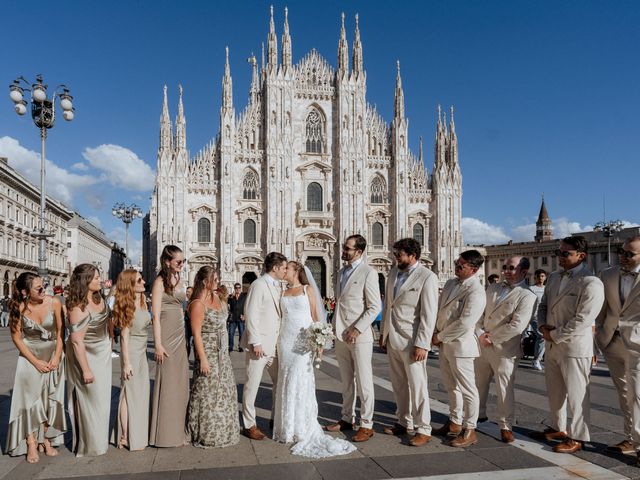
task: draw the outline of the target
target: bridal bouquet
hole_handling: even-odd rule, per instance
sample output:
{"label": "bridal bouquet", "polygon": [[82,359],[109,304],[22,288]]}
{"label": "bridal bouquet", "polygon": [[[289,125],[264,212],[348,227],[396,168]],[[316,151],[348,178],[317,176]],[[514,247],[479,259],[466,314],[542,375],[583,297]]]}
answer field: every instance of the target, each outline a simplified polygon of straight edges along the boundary
{"label": "bridal bouquet", "polygon": [[313,322],[308,328],[307,333],[308,343],[312,353],[315,368],[320,368],[321,360],[321,353],[327,343],[333,340],[335,337],[333,333],[332,325],[324,322]]}

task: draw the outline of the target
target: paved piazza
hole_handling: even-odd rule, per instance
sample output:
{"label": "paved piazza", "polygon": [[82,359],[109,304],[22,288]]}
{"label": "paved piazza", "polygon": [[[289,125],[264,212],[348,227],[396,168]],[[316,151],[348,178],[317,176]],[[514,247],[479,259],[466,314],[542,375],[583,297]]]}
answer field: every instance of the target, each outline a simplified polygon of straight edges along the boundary
{"label": "paved piazza", "polygon": [[[13,480],[67,478],[116,479],[175,479],[284,480],[348,479],[419,478],[456,480],[595,479],[608,480],[630,478],[640,479],[640,469],[632,467],[635,457],[603,453],[605,444],[621,440],[622,423],[615,392],[607,371],[602,362],[593,372],[591,386],[592,408],[591,412],[592,442],[586,450],[573,455],[554,454],[549,446],[527,439],[526,431],[541,427],[547,416],[547,401],[544,385],[544,375],[528,368],[528,361],[523,362],[518,372],[516,441],[510,445],[500,443],[498,427],[492,422],[480,424],[478,444],[464,450],[445,446],[437,436],[423,448],[407,446],[408,437],[400,438],[383,435],[381,426],[393,424],[395,407],[389,381],[385,356],[377,351],[374,355],[376,394],[375,436],[348,456],[314,461],[291,455],[287,446],[268,440],[256,442],[242,436],[239,446],[222,449],[203,449],[192,447],[165,449],[148,448],[143,452],[132,453],[111,447],[105,456],[76,459],[68,449],[71,439],[67,435],[67,448],[60,448],[60,455],[52,460],[42,455],[39,464],[29,465],[21,458],[0,457],[0,478]],[[340,410],[339,377],[336,361],[330,352],[316,376],[321,424],[337,418]],[[7,329],[0,329],[0,359],[3,367],[0,373],[0,439],[4,450],[13,378],[17,355]],[[433,425],[437,427],[446,419],[446,397],[436,359],[428,360],[432,403]],[[268,430],[268,404],[271,386],[265,378],[256,404],[261,429]],[[232,359],[237,380],[244,380],[244,354],[233,352]],[[115,407],[119,391],[119,360],[114,358],[112,402]],[[490,397],[489,418],[495,417],[494,398]]]}

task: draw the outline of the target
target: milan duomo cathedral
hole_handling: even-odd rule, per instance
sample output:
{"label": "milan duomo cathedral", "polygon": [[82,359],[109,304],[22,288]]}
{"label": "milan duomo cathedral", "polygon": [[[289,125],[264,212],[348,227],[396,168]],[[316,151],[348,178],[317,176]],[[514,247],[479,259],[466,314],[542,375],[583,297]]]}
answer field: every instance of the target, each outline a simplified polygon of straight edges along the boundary
{"label": "milan duomo cathedral", "polygon": [[143,255],[147,280],[154,276],[163,245],[174,244],[183,249],[187,263],[187,280],[191,283],[199,267],[208,264],[218,267],[223,284],[249,283],[259,275],[265,255],[274,250],[308,265],[324,295],[333,296],[334,277],[341,265],[340,246],[353,232],[363,234],[368,241],[367,260],[379,273],[381,287],[392,265],[391,248],[396,239],[411,236],[423,245],[422,261],[437,273],[442,283],[453,275],[453,263],[461,248],[461,174],[458,162],[458,146],[452,108],[448,126],[438,107],[433,171],[430,176],[423,163],[422,143],[417,157],[409,150],[408,129],[399,62],[397,68],[393,119],[389,125],[366,99],[366,76],[357,15],[351,57],[342,16],[336,70],[314,49],[294,65],[286,8],[281,40],[278,45],[272,9],[265,58],[264,45],[261,69],[254,56],[249,59],[253,70],[248,104],[239,115],[233,105],[232,82],[228,48],[222,84],[222,101],[219,132],[216,137],[192,158],[187,150],[185,117],[180,86],[175,127],[170,120],[166,86],[162,108],[156,178],[151,210],[145,221]]}

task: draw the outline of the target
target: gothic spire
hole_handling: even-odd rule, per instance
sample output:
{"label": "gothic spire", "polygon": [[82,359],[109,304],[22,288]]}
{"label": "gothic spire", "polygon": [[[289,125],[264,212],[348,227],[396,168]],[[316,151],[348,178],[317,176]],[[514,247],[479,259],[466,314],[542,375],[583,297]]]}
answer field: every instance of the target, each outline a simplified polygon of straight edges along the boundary
{"label": "gothic spire", "polygon": [[359,17],[356,13],[355,20],[355,35],[353,47],[353,51],[352,68],[354,77],[357,79],[362,75],[363,71],[363,59],[362,46],[360,38],[359,23]]}
{"label": "gothic spire", "polygon": [[397,71],[396,84],[394,104],[394,118],[404,118],[405,114],[404,103],[404,95],[402,86],[402,82],[400,72],[400,62],[398,59],[397,64]]}
{"label": "gothic spire", "polygon": [[229,50],[228,45],[225,49],[226,56],[223,81],[222,84],[223,88],[222,109],[233,109],[232,79],[230,72],[229,57]]}
{"label": "gothic spire", "polygon": [[291,39],[289,31],[288,16],[288,9],[289,8],[285,7],[285,13],[284,28],[282,38],[282,64],[284,69],[291,67],[292,63],[292,52]]}
{"label": "gothic spire", "polygon": [[275,27],[273,13],[273,5],[270,8],[270,28],[268,36],[268,66],[269,72],[277,68],[277,39],[275,31]]}
{"label": "gothic spire", "polygon": [[177,148],[186,148],[186,122],[184,114],[183,99],[183,90],[182,85],[178,85],[179,92],[178,113],[176,119],[176,144]]}
{"label": "gothic spire", "polygon": [[421,135],[419,138],[419,158],[420,164],[423,164],[423,138]]}
{"label": "gothic spire", "polygon": [[339,43],[338,50],[338,71],[342,74],[348,71],[348,43],[346,37],[345,25],[344,24],[345,15],[343,12],[341,15],[341,30]]}
{"label": "gothic spire", "polygon": [[164,85],[163,90],[163,103],[162,112],[160,120],[160,148],[170,148],[172,140],[172,127],[170,118],[169,114],[167,94],[167,87],[168,86]]}
{"label": "gothic spire", "polygon": [[450,122],[449,124],[450,134],[452,138],[456,138],[454,117],[454,109],[453,104],[450,108]]}
{"label": "gothic spire", "polygon": [[258,70],[256,57],[252,54],[247,60],[252,66],[252,79],[250,91],[250,101],[254,103],[258,102],[259,89]]}

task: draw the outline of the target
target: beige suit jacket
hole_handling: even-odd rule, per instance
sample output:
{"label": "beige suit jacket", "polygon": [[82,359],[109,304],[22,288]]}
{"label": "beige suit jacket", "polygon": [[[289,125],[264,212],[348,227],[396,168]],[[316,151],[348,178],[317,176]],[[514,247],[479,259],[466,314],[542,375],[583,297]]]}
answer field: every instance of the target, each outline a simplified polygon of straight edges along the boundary
{"label": "beige suit jacket", "polygon": [[504,287],[501,283],[490,285],[486,291],[486,306],[483,315],[478,323],[476,333],[478,337],[483,331],[489,333],[494,348],[497,354],[504,357],[515,357],[521,355],[521,335],[529,323],[537,299],[536,295],[527,288],[519,286],[515,287],[506,295],[502,301],[498,302]]}
{"label": "beige suit jacket", "polygon": [[464,281],[456,293],[451,295],[459,283],[456,277],[446,282],[439,300],[436,328],[438,339],[452,349],[453,357],[479,357],[479,347],[477,338],[475,334],[475,327],[483,313],[486,302],[485,292],[476,275]]}
{"label": "beige suit jacket", "polygon": [[561,348],[564,356],[580,358],[593,356],[593,339],[592,328],[604,302],[604,290],[602,282],[585,266],[574,273],[561,293],[559,291],[562,278],[560,271],[550,273],[538,311],[538,319],[539,325],[547,325],[555,328],[550,333],[554,348]]}
{"label": "beige suit jacket", "polygon": [[366,263],[366,259],[364,258],[353,272],[345,285],[344,292],[340,287],[344,267],[339,271],[336,281],[336,301],[333,320],[333,325],[338,339],[342,340],[344,331],[349,327],[354,326],[360,333],[355,343],[373,342],[373,335],[371,326],[381,309],[380,289],[378,283],[378,276],[375,270]]}
{"label": "beige suit jacket", "polygon": [[250,285],[245,305],[245,330],[241,342],[242,348],[248,348],[248,345],[261,344],[266,357],[275,355],[277,339],[279,334],[281,317],[281,307],[280,303],[281,293],[273,284],[270,276],[265,274]]}
{"label": "beige suit jacket", "polygon": [[394,297],[395,285],[399,270],[396,266],[390,272],[387,283],[381,328],[381,334],[384,342],[388,342],[395,350],[402,350],[413,347],[419,347],[427,350],[431,349],[431,340],[436,321],[437,309],[438,280],[436,275],[422,265],[418,265],[399,289],[398,295]]}
{"label": "beige suit jacket", "polygon": [[601,272],[601,279],[604,285],[605,297],[605,303],[596,321],[596,341],[600,349],[606,348],[611,341],[615,331],[618,326],[625,346],[636,353],[640,353],[640,275],[636,276],[631,290],[623,305],[620,296],[620,267],[616,266]]}

